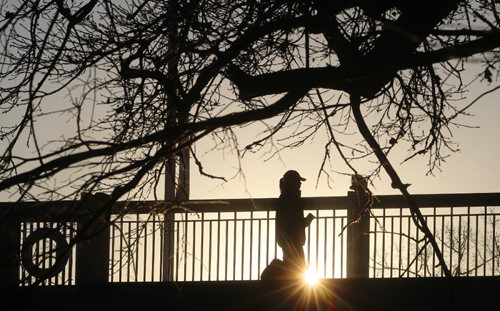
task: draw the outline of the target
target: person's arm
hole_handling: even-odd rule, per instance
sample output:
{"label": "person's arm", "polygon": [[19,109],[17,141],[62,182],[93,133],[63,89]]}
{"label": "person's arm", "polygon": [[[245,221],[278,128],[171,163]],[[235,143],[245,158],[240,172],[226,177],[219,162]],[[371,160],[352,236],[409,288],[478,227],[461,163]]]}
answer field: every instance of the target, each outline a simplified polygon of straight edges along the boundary
{"label": "person's arm", "polygon": [[315,217],[313,214],[309,213],[305,219],[305,227],[308,227],[312,221]]}

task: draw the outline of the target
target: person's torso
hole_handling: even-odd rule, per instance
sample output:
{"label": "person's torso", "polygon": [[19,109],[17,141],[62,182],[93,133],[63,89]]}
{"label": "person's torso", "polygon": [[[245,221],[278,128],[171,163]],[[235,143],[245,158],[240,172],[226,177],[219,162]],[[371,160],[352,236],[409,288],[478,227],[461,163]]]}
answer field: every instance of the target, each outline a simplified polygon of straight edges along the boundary
{"label": "person's torso", "polygon": [[305,240],[305,229],[302,203],[301,198],[289,198],[285,196],[280,196],[276,210],[276,233],[279,245],[284,239],[288,240],[293,243],[298,243],[303,244]]}

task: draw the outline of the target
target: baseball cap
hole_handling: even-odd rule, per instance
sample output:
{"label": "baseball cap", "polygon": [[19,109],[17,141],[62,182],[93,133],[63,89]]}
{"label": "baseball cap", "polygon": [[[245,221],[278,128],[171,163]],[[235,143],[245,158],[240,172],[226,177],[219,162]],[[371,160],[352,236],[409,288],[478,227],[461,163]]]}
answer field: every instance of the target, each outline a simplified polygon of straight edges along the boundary
{"label": "baseball cap", "polygon": [[295,170],[289,170],[283,175],[283,179],[286,180],[295,180],[306,181],[306,179],[300,176],[300,174]]}

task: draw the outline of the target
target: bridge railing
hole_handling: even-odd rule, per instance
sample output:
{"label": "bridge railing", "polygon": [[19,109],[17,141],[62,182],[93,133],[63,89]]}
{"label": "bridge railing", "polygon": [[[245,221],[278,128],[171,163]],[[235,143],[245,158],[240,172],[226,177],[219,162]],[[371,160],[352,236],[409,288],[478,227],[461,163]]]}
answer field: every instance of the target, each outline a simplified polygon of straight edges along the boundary
{"label": "bridge railing", "polygon": [[[275,243],[274,214],[275,199],[237,199],[239,200],[190,201],[174,208],[163,202],[118,202],[113,210],[92,222],[96,233],[73,246],[64,259],[64,265],[55,267],[57,251],[71,242],[77,233],[88,228],[89,221],[99,208],[99,204],[89,202],[87,208],[75,210],[75,202],[22,203],[15,206],[8,203],[1,203],[2,223],[0,234],[2,264],[0,276],[4,285],[89,285],[110,282],[208,281],[258,280],[262,271],[273,258],[282,258],[281,250]],[[438,277],[443,276],[432,249],[422,238],[422,233],[416,229],[402,196],[377,196],[368,212],[359,217],[362,204],[355,192],[349,192],[348,196],[303,198],[308,213],[316,217],[306,231],[305,255],[310,267],[322,278],[368,277],[377,278],[412,277]],[[500,230],[497,220],[500,209],[500,193],[481,194],[455,194],[413,195],[438,243],[454,276],[500,276]],[[44,273],[51,275],[42,282],[37,282]]]}

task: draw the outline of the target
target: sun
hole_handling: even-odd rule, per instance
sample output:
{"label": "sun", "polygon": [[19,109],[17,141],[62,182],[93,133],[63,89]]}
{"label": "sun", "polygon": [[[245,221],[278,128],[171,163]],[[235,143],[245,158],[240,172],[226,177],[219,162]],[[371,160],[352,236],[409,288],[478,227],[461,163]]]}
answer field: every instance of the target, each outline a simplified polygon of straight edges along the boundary
{"label": "sun", "polygon": [[313,269],[309,268],[304,274],[304,278],[307,284],[311,286],[313,286],[317,284],[319,279],[317,272]]}

